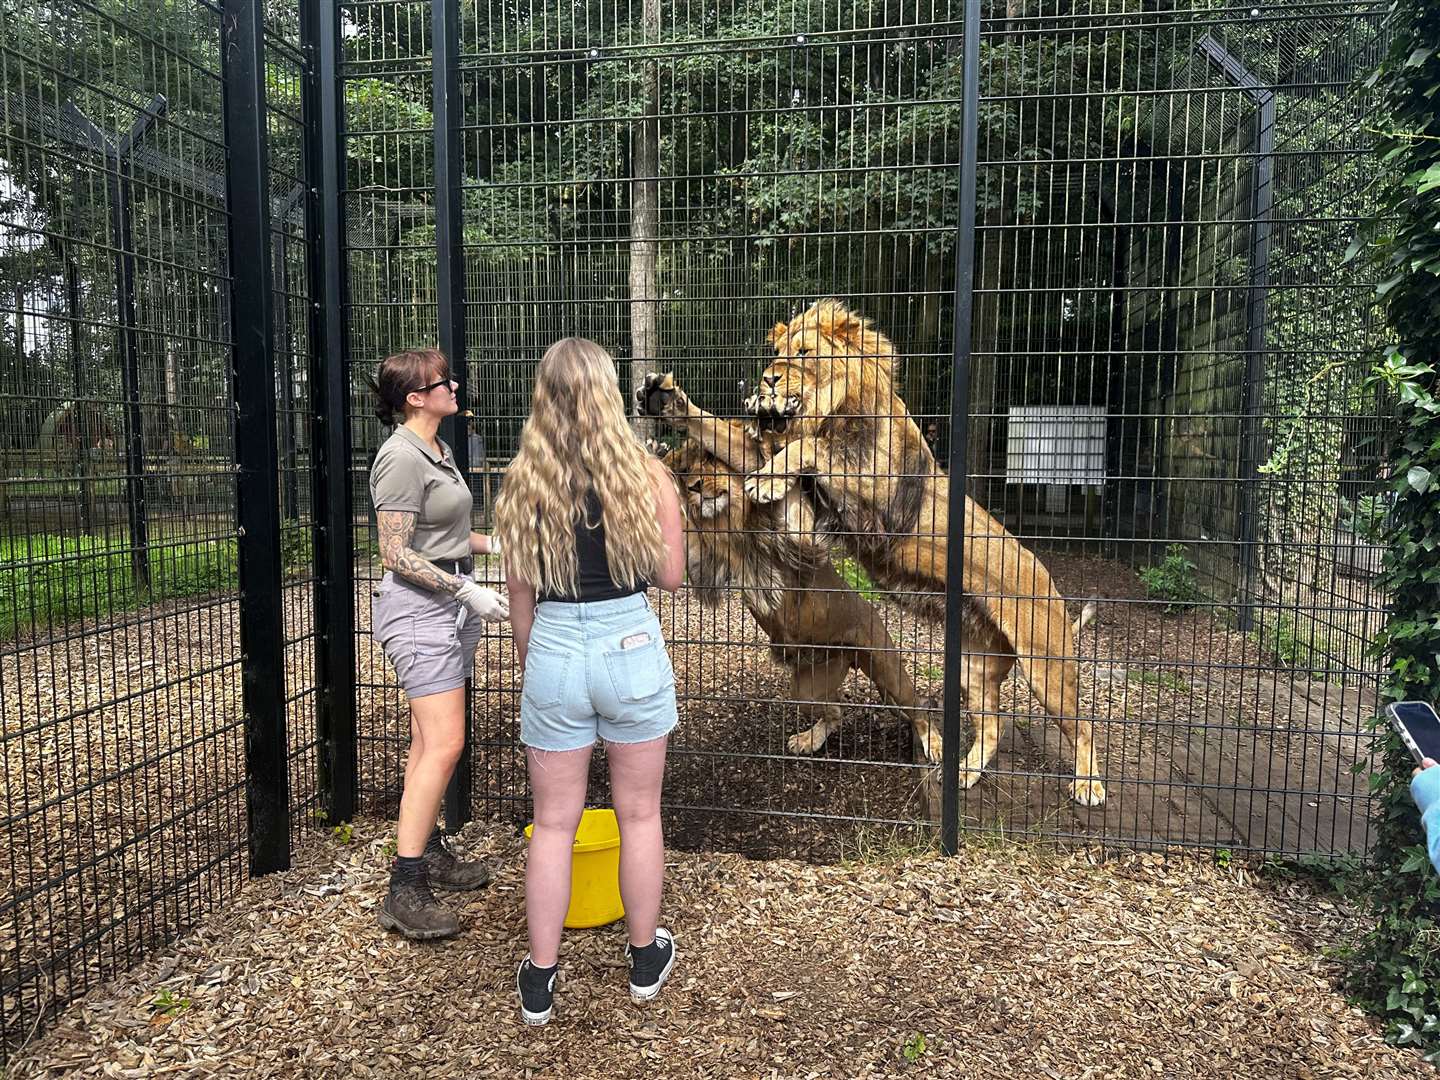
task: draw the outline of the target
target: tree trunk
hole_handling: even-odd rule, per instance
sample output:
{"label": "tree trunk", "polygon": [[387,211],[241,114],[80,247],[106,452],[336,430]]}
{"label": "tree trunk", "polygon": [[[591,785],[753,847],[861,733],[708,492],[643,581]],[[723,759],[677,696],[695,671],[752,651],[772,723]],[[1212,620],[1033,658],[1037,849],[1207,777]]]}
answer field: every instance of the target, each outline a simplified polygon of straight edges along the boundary
{"label": "tree trunk", "polygon": [[[644,117],[632,125],[631,235],[629,276],[631,337],[630,386],[632,403],[646,373],[658,369],[661,352],[658,323],[658,266],[659,78],[658,63],[652,62],[648,71]],[[660,0],[644,0],[642,13],[644,42],[653,45],[659,41]],[[643,437],[654,435],[655,421],[642,419],[637,415],[634,421],[637,432]]]}

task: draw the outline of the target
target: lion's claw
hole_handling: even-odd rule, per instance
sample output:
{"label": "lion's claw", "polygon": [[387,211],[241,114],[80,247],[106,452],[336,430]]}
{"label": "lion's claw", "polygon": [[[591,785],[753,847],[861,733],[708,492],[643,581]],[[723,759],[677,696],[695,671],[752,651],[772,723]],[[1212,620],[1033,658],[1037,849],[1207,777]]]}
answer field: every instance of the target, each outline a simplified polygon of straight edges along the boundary
{"label": "lion's claw", "polygon": [[689,414],[690,406],[687,396],[676,384],[672,372],[646,374],[642,385],[635,393],[637,411],[642,415],[671,419],[684,417]]}
{"label": "lion's claw", "polygon": [[747,497],[756,502],[763,503],[775,502],[783,498],[793,485],[795,479],[789,476],[768,474],[756,474],[747,478],[744,483],[744,489]]}

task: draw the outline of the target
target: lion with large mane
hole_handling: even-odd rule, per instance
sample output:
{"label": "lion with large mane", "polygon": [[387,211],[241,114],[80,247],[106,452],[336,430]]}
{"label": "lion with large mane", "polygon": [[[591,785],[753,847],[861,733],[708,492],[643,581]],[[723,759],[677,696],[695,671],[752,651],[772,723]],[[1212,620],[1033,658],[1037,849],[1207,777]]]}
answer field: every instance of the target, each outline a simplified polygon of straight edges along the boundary
{"label": "lion with large mane", "polygon": [[[637,395],[642,409],[677,426],[736,471],[746,474],[743,491],[755,502],[777,505],[777,522],[796,536],[819,530],[844,544],[876,582],[931,616],[943,617],[947,582],[949,482],[894,387],[895,349],[887,337],[836,300],[822,300],[788,323],[777,323],[769,338],[777,355],[746,402],[747,424],[720,419],[695,406],[668,375],[650,375]],[[998,747],[1001,733],[1000,690],[1017,661],[1033,694],[1074,747],[1075,778],[1068,787],[1074,801],[1090,807],[1106,799],[1090,721],[1079,715],[1079,671],[1074,634],[1086,621],[1090,608],[1072,628],[1063,600],[1044,565],[993,517],[967,496],[964,517],[961,683],[970,709],[980,711],[974,740],[962,764],[961,781],[966,788],[976,783]]]}
{"label": "lion with large mane", "polygon": [[884,698],[911,721],[918,759],[939,762],[940,735],[931,724],[880,613],[841,577],[832,563],[830,551],[811,537],[792,534],[778,518],[776,505],[752,502],[743,492],[743,477],[691,438],[663,457],[679,485],[686,519],[687,573],[703,604],[716,608],[729,590],[737,590],[743,604],[770,639],[773,658],[791,671],[793,700],[799,702],[802,714],[816,718],[812,726],[786,742],[791,753],[816,754],[842,721],[840,689],[852,668],[868,676]]}

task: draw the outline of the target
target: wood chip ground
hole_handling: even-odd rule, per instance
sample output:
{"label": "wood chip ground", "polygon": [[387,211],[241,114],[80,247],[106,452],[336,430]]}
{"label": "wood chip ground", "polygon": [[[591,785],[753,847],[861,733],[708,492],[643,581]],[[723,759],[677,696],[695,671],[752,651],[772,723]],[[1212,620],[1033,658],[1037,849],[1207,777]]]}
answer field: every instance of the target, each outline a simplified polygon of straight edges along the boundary
{"label": "wood chip ground", "polygon": [[292,870],[245,884],[237,900],[171,947],[76,1002],[12,1061],[6,1080],[46,1077],[453,1077],[662,1078],[979,1077],[992,1078],[1252,1077],[1258,1080],[1411,1077],[1428,1071],[1415,1054],[1383,1045],[1376,1022],[1349,1006],[1336,987],[1341,971],[1326,952],[1355,929],[1350,914],[1302,881],[1258,878],[1249,869],[1193,858],[1138,854],[1105,860],[1014,846],[970,847],[953,860],[878,845],[866,861],[832,865],[753,861],[731,854],[671,854],[664,912],[678,939],[679,964],[659,1003],[640,1008],[627,999],[621,926],[567,933],[555,1021],[537,1030],[520,1023],[513,990],[514,967],[523,952],[523,843],[508,829],[472,823],[460,841],[498,871],[492,887],[460,899],[465,933],[449,942],[418,946],[381,931],[374,922],[385,879],[388,822],[361,820],[348,844],[317,833],[297,851]]}

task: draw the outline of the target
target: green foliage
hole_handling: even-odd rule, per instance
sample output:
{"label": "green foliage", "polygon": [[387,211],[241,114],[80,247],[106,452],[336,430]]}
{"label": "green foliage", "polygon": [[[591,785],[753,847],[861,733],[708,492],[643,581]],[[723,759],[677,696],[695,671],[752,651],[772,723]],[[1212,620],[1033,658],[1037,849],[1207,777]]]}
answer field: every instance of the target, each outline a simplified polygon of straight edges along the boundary
{"label": "green foliage", "polygon": [[[1440,486],[1431,482],[1440,469],[1440,403],[1435,376],[1440,363],[1440,203],[1432,190],[1440,168],[1440,9],[1429,0],[1395,0],[1390,9],[1391,48],[1373,80],[1385,95],[1387,131],[1379,141],[1385,183],[1377,250],[1380,295],[1394,340],[1376,365],[1373,382],[1394,402],[1397,436],[1390,472],[1394,502],[1383,528],[1387,562],[1380,582],[1390,597],[1391,616],[1376,649],[1391,667],[1385,698],[1440,701]],[[1377,718],[1378,748],[1370,764],[1369,788],[1377,803],[1376,832],[1367,884],[1375,923],[1357,950],[1349,988],[1358,1001],[1384,1019],[1391,1042],[1423,1048],[1432,1059],[1440,1056],[1440,882],[1425,856],[1417,812],[1407,790],[1412,763],[1396,737]]]}
{"label": "green foliage", "polygon": [[852,588],[861,594],[866,600],[873,601],[880,599],[883,594],[878,590],[862,566],[854,558],[846,557],[835,562],[835,568],[843,580]]}
{"label": "green foliage", "polygon": [[1196,581],[1197,567],[1189,558],[1188,549],[1182,544],[1172,544],[1167,547],[1165,556],[1160,562],[1142,570],[1139,576],[1149,598],[1166,602],[1165,613],[1174,613],[1206,598]]}
{"label": "green foliage", "polygon": [[106,616],[158,600],[234,589],[238,579],[235,540],[198,540],[150,545],[150,589],[138,588],[133,577],[130,545],[122,540],[108,537],[35,534],[27,536],[0,538],[0,640],[7,640],[31,626],[48,627],[86,616]]}
{"label": "green foliage", "polygon": [[1302,673],[1323,677],[1327,656],[1327,643],[1318,636],[1313,623],[1308,633],[1301,630],[1286,612],[1262,608],[1257,611],[1257,625],[1249,636],[1286,667]]}
{"label": "green foliage", "polygon": [[903,1046],[902,1053],[907,1063],[914,1064],[925,1054],[927,1047],[925,1035],[917,1032],[908,1037]]}
{"label": "green foliage", "polygon": [[354,835],[353,825],[348,822],[343,822],[331,828],[332,835],[336,842],[343,845],[347,845],[352,842]]}
{"label": "green foliage", "polygon": [[1355,500],[1341,499],[1341,526],[1367,542],[1379,542],[1383,537],[1385,516],[1389,508],[1389,497],[1384,494],[1368,494]]}
{"label": "green foliage", "polygon": [[173,990],[167,988],[158,992],[151,1001],[150,1007],[153,1013],[173,1018],[188,1009],[192,1003],[190,999],[176,994]]}

